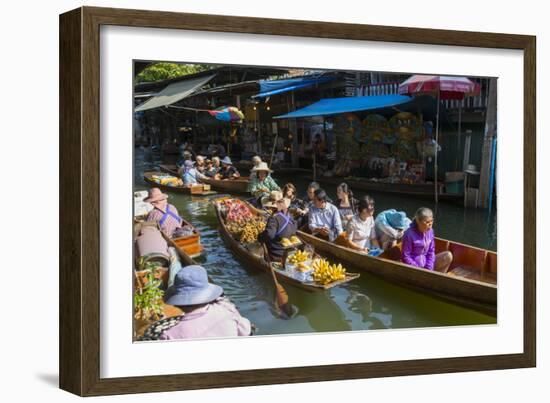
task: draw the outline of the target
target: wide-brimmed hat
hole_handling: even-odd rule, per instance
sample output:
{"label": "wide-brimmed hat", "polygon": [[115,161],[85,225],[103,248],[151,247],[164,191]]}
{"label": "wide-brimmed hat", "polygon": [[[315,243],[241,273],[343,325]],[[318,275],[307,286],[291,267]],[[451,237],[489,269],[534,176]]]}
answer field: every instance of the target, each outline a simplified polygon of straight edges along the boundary
{"label": "wide-brimmed hat", "polygon": [[411,220],[407,217],[405,212],[401,212],[397,211],[395,212],[389,213],[387,219],[389,224],[393,227],[399,229],[405,229],[409,227],[411,223]]}
{"label": "wide-brimmed hat", "polygon": [[481,174],[479,173],[481,172],[477,171],[477,167],[473,164],[468,164],[466,170],[463,172],[467,172],[465,173],[476,175]]}
{"label": "wide-brimmed hat", "polygon": [[277,202],[280,200],[286,200],[289,202],[285,202],[287,209],[290,204],[290,200],[284,198],[282,192],[280,191],[271,191],[269,195],[267,196],[262,197],[261,202],[262,207],[276,208],[277,206]]}
{"label": "wide-brimmed hat", "polygon": [[266,162],[261,162],[258,166],[254,166],[251,170],[251,172],[263,171],[272,172],[273,172],[268,166]]}
{"label": "wide-brimmed hat", "polygon": [[220,162],[223,164],[225,164],[232,165],[232,161],[231,161],[230,157],[227,156],[223,158]]}
{"label": "wide-brimmed hat", "polygon": [[174,284],[166,291],[165,300],[167,304],[178,306],[187,306],[205,304],[213,301],[223,294],[223,288],[217,285],[208,283],[208,276],[206,270],[201,265],[190,265],[181,269],[176,275],[174,279]]}
{"label": "wide-brimmed hat", "polygon": [[148,193],[148,197],[143,200],[145,202],[151,203],[168,199],[169,195],[162,193],[161,189],[154,187],[156,188],[151,188]]}
{"label": "wide-brimmed hat", "polygon": [[189,167],[189,168],[194,166],[195,164],[195,162],[191,160],[187,160],[183,162],[185,167]]}

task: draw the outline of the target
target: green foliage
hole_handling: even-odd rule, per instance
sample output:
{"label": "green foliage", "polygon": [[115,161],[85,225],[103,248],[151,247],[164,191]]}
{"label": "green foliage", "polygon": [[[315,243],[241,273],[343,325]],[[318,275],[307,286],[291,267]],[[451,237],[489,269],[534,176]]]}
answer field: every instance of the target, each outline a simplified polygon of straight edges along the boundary
{"label": "green foliage", "polygon": [[134,295],[134,307],[136,319],[149,320],[159,320],[163,311],[163,300],[164,292],[159,288],[162,280],[154,277],[155,273],[158,268],[158,265],[154,263],[145,261],[142,256],[138,262],[138,270],[147,270],[145,284],[141,287],[135,290]]}
{"label": "green foliage", "polygon": [[149,82],[153,82],[176,78],[181,76],[193,74],[216,67],[212,65],[194,64],[182,64],[159,62],[160,63],[155,63],[147,67],[136,76],[136,83]]}

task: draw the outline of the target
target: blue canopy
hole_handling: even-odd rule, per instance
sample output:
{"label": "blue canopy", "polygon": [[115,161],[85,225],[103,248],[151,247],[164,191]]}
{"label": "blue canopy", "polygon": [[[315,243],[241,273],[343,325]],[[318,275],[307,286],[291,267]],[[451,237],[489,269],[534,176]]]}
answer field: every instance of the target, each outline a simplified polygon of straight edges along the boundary
{"label": "blue canopy", "polygon": [[299,118],[315,116],[330,115],[342,113],[385,108],[403,104],[410,102],[413,98],[403,95],[379,95],[375,96],[365,96],[323,99],[315,103],[301,109],[283,115],[275,116],[274,119],[280,119]]}
{"label": "blue canopy", "polygon": [[289,91],[314,85],[327,82],[335,79],[337,77],[331,76],[318,76],[314,77],[302,77],[293,79],[277,80],[260,80],[260,93],[257,94],[251,97],[256,98],[265,97]]}

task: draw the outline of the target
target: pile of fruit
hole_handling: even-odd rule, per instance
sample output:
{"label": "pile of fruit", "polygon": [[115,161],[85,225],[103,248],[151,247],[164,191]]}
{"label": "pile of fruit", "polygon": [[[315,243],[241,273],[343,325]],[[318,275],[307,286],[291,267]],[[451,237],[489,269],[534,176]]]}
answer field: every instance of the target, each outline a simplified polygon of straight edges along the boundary
{"label": "pile of fruit", "polygon": [[267,223],[260,218],[256,217],[245,221],[243,226],[240,230],[239,241],[243,243],[248,243],[257,241],[258,235],[264,231]]}
{"label": "pile of fruit", "polygon": [[152,175],[151,178],[153,181],[162,185],[174,187],[181,186],[183,186],[183,181],[179,178],[169,175]]}
{"label": "pile of fruit", "polygon": [[288,247],[301,244],[301,243],[300,239],[296,236],[292,236],[290,239],[286,238],[283,238],[281,239],[281,243],[283,247]]}
{"label": "pile of fruit", "polygon": [[316,259],[312,265],[314,270],[313,274],[313,278],[316,282],[325,285],[337,281],[345,279],[346,275],[346,271],[341,264],[330,264],[327,260],[323,259]]}
{"label": "pile of fruit", "polygon": [[258,235],[265,230],[266,224],[263,218],[259,217],[251,217],[253,218],[241,219],[237,221],[232,221],[227,223],[227,228],[230,233],[237,239],[241,242],[248,243],[257,241]]}
{"label": "pile of fruit", "polygon": [[247,205],[238,199],[227,199],[222,201],[223,206],[225,207],[226,212],[226,218],[227,222],[237,222],[239,221],[253,218],[254,216]]}
{"label": "pile of fruit", "polygon": [[299,250],[295,252],[295,253],[288,257],[287,262],[289,263],[298,265],[299,264],[305,262],[310,259],[310,255],[308,252]]}

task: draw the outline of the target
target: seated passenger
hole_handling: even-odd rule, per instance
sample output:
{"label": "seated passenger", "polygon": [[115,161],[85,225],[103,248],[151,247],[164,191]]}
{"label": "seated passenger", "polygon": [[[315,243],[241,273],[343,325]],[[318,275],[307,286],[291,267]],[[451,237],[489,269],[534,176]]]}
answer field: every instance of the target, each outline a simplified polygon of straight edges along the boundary
{"label": "seated passenger", "polygon": [[196,161],[195,168],[199,174],[205,175],[206,171],[206,164],[205,157],[201,156],[202,155],[197,155],[196,157]]}
{"label": "seated passenger", "polygon": [[297,197],[297,191],[295,186],[291,183],[288,183],[283,186],[282,192],[284,197],[290,200],[289,210],[295,210],[297,216],[302,216],[307,215],[308,210],[307,209],[305,202]]}
{"label": "seated passenger", "polygon": [[367,252],[371,249],[380,247],[376,236],[375,227],[375,221],[373,216],[374,210],[374,200],[369,196],[364,196],[359,202],[357,208],[358,212],[349,221],[346,230],[347,239],[348,239],[350,247],[357,250]]}
{"label": "seated passenger", "polygon": [[[306,207],[308,209],[312,207],[313,206],[314,196],[316,190],[320,189],[320,186],[318,182],[311,182],[308,186],[306,195],[305,195],[303,199]],[[327,196],[327,202],[332,203],[332,200]]]}
{"label": "seated passenger", "polygon": [[404,232],[411,225],[411,220],[407,217],[405,212],[399,212],[394,209],[390,209],[379,213],[375,220],[375,226],[378,239],[382,249],[386,250],[394,246],[402,239]]}
{"label": "seated passenger", "polygon": [[290,200],[283,197],[282,192],[274,191],[269,201],[264,204],[265,207],[276,209],[274,214],[268,218],[265,230],[258,236],[258,240],[266,244],[270,258],[275,261],[281,261],[283,255],[284,249],[281,244],[281,238],[289,238],[296,234],[297,228],[297,224],[288,211]]}
{"label": "seated passenger", "polygon": [[341,217],[342,222],[344,229],[348,223],[357,212],[357,208],[358,200],[353,197],[353,193],[351,189],[346,183],[341,183],[337,188],[337,196],[338,200],[336,201],[335,205],[339,212]]}
{"label": "seated passenger", "polygon": [[168,195],[161,192],[160,188],[153,188],[149,190],[149,195],[144,201],[149,203],[153,206],[153,210],[150,211],[147,216],[146,221],[154,221],[158,222],[160,229],[171,238],[191,235],[193,232],[193,226],[180,217],[178,211],[175,206],[167,203]]}
{"label": "seated passenger", "polygon": [[220,177],[219,176],[221,169],[221,165],[219,157],[216,156],[211,159],[211,163],[210,167],[206,170],[205,175],[210,178],[216,179]]}
{"label": "seated passenger", "polygon": [[323,238],[328,238],[329,241],[334,241],[343,231],[340,214],[335,206],[327,201],[327,197],[326,192],[322,189],[317,189],[314,194],[313,205],[309,210],[308,221],[309,229],[313,235],[318,235]]}
{"label": "seated passenger", "polygon": [[246,318],[242,317],[236,307],[227,298],[223,297],[223,289],[219,286],[209,283],[206,270],[202,266],[190,265],[183,268],[176,274],[173,286],[168,289],[165,296],[165,302],[181,309],[184,314],[176,325],[163,327],[158,339],[164,340],[217,337],[249,336],[252,332],[251,322]]}
{"label": "seated passenger", "polygon": [[262,197],[269,196],[270,192],[275,191],[280,191],[281,189],[270,175],[273,171],[269,168],[265,162],[261,162],[260,164],[252,169],[252,172],[255,172],[257,176],[249,182],[249,190],[252,196],[260,200]]}
{"label": "seated passenger", "polygon": [[186,160],[184,163],[182,174],[182,179],[185,186],[190,186],[198,183],[199,175],[197,171],[194,166],[194,162],[190,160]]}
{"label": "seated passenger", "polygon": [[232,162],[229,156],[227,156],[221,160],[222,168],[220,173],[221,175],[221,179],[232,179],[239,178],[240,174],[237,169],[233,166]]}
{"label": "seated passenger", "polygon": [[403,236],[401,259],[402,262],[413,266],[446,273],[448,270],[453,258],[452,253],[447,251],[435,254],[435,246],[434,233],[432,228],[434,220],[432,211],[428,208],[424,208],[417,209],[414,220]]}

